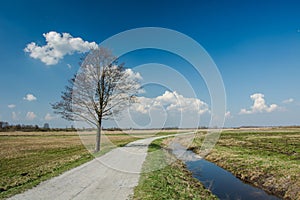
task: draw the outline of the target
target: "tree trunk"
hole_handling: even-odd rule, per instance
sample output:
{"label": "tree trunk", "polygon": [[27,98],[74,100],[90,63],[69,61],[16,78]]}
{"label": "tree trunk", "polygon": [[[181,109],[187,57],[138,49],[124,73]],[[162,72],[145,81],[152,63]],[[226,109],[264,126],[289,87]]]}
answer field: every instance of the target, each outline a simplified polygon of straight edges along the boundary
{"label": "tree trunk", "polygon": [[99,122],[98,125],[97,130],[96,141],[95,152],[99,152],[100,150],[101,135],[101,122]]}

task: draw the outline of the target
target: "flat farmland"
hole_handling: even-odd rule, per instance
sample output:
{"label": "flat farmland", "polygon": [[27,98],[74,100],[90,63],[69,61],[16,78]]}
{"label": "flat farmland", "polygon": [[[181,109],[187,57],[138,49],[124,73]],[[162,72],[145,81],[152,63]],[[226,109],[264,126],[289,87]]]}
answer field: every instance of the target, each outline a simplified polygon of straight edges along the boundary
{"label": "flat farmland", "polygon": [[0,199],[6,198],[13,195],[21,192],[38,184],[43,181],[60,174],[70,169],[80,165],[94,158],[94,156],[99,156],[118,146],[123,146],[132,141],[142,138],[151,136],[153,134],[145,132],[141,133],[135,132],[133,135],[125,134],[121,132],[109,131],[105,131],[101,138],[101,151],[95,155],[89,152],[87,148],[92,152],[95,140],[95,132],[7,132],[0,132],[0,139]]}

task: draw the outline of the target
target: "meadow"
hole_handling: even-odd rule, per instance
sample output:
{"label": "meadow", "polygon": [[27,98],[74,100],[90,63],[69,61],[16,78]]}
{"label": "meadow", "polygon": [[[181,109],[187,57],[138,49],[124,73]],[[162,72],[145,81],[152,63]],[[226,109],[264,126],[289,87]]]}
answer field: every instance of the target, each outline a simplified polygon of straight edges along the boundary
{"label": "meadow", "polygon": [[[161,132],[152,131],[133,131],[128,134],[121,131],[104,131],[101,142],[101,151],[96,154],[91,153],[94,147],[94,132],[0,132],[0,200],[26,190],[48,179],[91,160],[96,156],[100,156],[116,147],[123,146],[132,141],[143,138],[154,136],[174,134],[179,132],[170,130]],[[214,149],[204,158],[229,171],[242,180],[263,189],[284,199],[300,199],[300,128],[281,128],[247,129],[227,129],[223,131]],[[186,170],[184,163],[174,160],[168,149],[168,138],[154,141],[149,148],[149,152],[157,152],[148,155],[143,165],[143,172],[156,166],[165,165],[162,169],[146,173],[142,173],[139,184],[135,189],[134,199],[160,199],[160,197],[186,199],[216,199],[200,182],[193,178],[190,172]],[[199,153],[202,142],[206,135],[206,130],[199,130],[190,144],[185,144],[187,136],[179,137],[179,141],[184,145],[189,145],[189,149]],[[173,159],[169,164],[169,159]],[[185,132],[188,130],[180,130]]]}

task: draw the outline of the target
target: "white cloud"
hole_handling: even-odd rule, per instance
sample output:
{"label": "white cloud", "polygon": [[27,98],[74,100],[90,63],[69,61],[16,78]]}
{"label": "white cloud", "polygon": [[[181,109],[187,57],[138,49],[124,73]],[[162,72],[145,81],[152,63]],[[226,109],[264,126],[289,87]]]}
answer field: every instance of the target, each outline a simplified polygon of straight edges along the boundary
{"label": "white cloud", "polygon": [[38,99],[32,94],[28,94],[22,99],[29,101],[33,101]]}
{"label": "white cloud", "polygon": [[251,110],[241,109],[240,113],[238,114],[251,114],[253,112]]}
{"label": "white cloud", "polygon": [[13,104],[10,104],[9,103],[8,108],[15,108],[17,106]]}
{"label": "white cloud", "polygon": [[26,117],[27,120],[32,120],[36,118],[36,114],[33,112],[27,112]]}
{"label": "white cloud", "polygon": [[283,101],[282,102],[282,103],[287,104],[294,102],[294,99],[292,98],[288,98],[290,99],[287,99]]}
{"label": "white cloud", "polygon": [[209,108],[207,104],[199,99],[195,98],[188,98],[184,97],[176,92],[175,90],[174,92],[164,91],[166,92],[162,95],[154,98],[138,97],[138,103],[132,105],[131,110],[144,114],[148,113],[151,109],[159,109],[163,108],[167,111],[174,112],[188,112],[195,113],[200,115],[209,112]]}
{"label": "white cloud", "polygon": [[[131,87],[136,89],[136,91],[137,89],[139,94],[145,93],[145,91],[141,86],[140,81],[143,80],[143,79],[140,73],[139,72],[135,72],[131,69],[125,69],[125,73],[126,79],[131,86]],[[122,83],[120,86],[122,87]],[[115,67],[117,67],[116,65]]]}
{"label": "white cloud", "polygon": [[56,119],[56,116],[51,116],[51,114],[49,113],[47,113],[44,118],[44,120],[49,121],[54,120],[52,119]]}
{"label": "white cloud", "polygon": [[210,120],[211,116],[210,110],[208,105],[204,102],[197,98],[187,98],[175,91],[165,91],[164,93],[155,97],[137,97],[137,102],[131,105],[128,110],[124,110],[120,119],[116,118],[113,123],[117,123],[118,127],[127,128],[133,127],[143,129],[151,128],[174,127],[197,127],[201,125],[208,124]]}
{"label": "white cloud", "polygon": [[20,113],[12,112],[12,118],[15,122],[16,121],[20,118],[18,117]]}
{"label": "white cloud", "polygon": [[225,114],[225,118],[232,118],[230,110],[229,112],[228,110]]}
{"label": "white cloud", "polygon": [[266,109],[267,112],[272,112],[279,109],[279,106],[276,104],[272,104],[267,108]]}
{"label": "white cloud", "polygon": [[75,38],[68,33],[63,33],[61,34],[54,31],[50,31],[52,32],[44,33],[43,36],[45,37],[46,41],[46,45],[42,46],[37,45],[35,42],[28,43],[24,51],[29,53],[30,57],[41,60],[41,61],[47,65],[54,65],[58,63],[64,56],[68,54],[71,55],[76,52],[79,53],[83,53],[88,51],[92,49],[98,48],[98,45],[94,42],[88,42],[83,40],[82,38],[78,37]]}
{"label": "white cloud", "polygon": [[125,69],[125,73],[127,74],[130,79],[137,80],[142,80],[143,79],[139,72],[135,72],[131,69]]}
{"label": "white cloud", "polygon": [[250,114],[257,113],[268,112],[272,112],[279,109],[278,105],[274,104],[272,104],[268,106],[265,101],[264,96],[264,95],[260,93],[256,93],[250,96],[250,98],[254,101],[253,105],[250,110],[245,109],[241,109],[240,114]]}

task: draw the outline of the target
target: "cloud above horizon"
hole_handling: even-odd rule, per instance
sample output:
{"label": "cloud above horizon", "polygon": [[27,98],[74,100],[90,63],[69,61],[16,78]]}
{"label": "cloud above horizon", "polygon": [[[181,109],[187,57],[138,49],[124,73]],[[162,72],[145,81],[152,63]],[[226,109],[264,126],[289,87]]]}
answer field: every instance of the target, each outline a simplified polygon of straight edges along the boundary
{"label": "cloud above horizon", "polygon": [[32,120],[36,118],[36,114],[33,112],[27,112],[26,117],[26,119],[31,121]]}
{"label": "cloud above horizon", "polygon": [[254,101],[253,104],[250,110],[245,109],[241,109],[240,114],[251,114],[255,113],[272,112],[279,109],[279,106],[276,104],[272,104],[268,106],[265,101],[264,96],[265,95],[260,93],[256,93],[254,94],[253,94],[249,97]]}
{"label": "cloud above horizon", "polygon": [[231,112],[230,111],[226,111],[228,112],[225,112],[225,118],[232,118]]}
{"label": "cloud above horizon", "polygon": [[199,99],[195,98],[187,98],[182,95],[181,95],[175,91],[171,92],[169,91],[165,91],[165,93],[161,95],[154,98],[141,97],[137,97],[137,99],[138,103],[133,104],[130,109],[137,112],[144,114],[149,113],[151,109],[160,109],[162,108],[167,111],[174,112],[190,112],[195,113],[201,115],[207,112],[209,112],[209,108],[207,104]]}
{"label": "cloud above horizon", "polygon": [[287,104],[294,102],[294,99],[292,98],[288,98],[290,99],[283,100],[282,103]]}
{"label": "cloud above horizon", "polygon": [[15,108],[17,106],[14,104],[10,104],[9,103],[8,108]]}
{"label": "cloud above horizon", "polygon": [[129,69],[125,69],[125,73],[126,73],[129,79],[136,80],[143,80],[143,79],[140,73],[138,72],[134,72],[132,69],[128,68]]}
{"label": "cloud above horizon", "polygon": [[46,41],[46,45],[42,46],[38,45],[34,42],[29,43],[24,50],[25,52],[29,53],[30,57],[34,58],[39,60],[47,65],[53,65],[57,64],[60,60],[64,58],[65,55],[71,55],[75,53],[84,53],[92,49],[98,48],[98,46],[95,42],[91,42],[85,41],[79,37],[74,37],[68,33],[63,33],[61,34],[54,31],[52,31],[43,34]]}
{"label": "cloud above horizon", "polygon": [[207,126],[211,115],[209,105],[203,101],[197,98],[193,97],[186,97],[182,95],[176,91],[170,91],[166,90],[160,95],[152,97],[138,96],[135,103],[129,106],[128,109],[124,110],[122,114],[122,119],[116,116],[113,123],[116,123],[117,126],[121,128],[134,128],[145,129],[149,128],[176,127],[190,127]]}
{"label": "cloud above horizon", "polygon": [[20,113],[17,113],[13,111],[12,114],[12,120],[16,121],[20,118],[18,117]]}
{"label": "cloud above horizon", "polygon": [[57,118],[56,116],[53,116],[49,113],[47,113],[44,118],[45,119],[43,120],[50,121]]}
{"label": "cloud above horizon", "polygon": [[34,101],[38,99],[32,94],[28,94],[22,99],[29,101]]}

